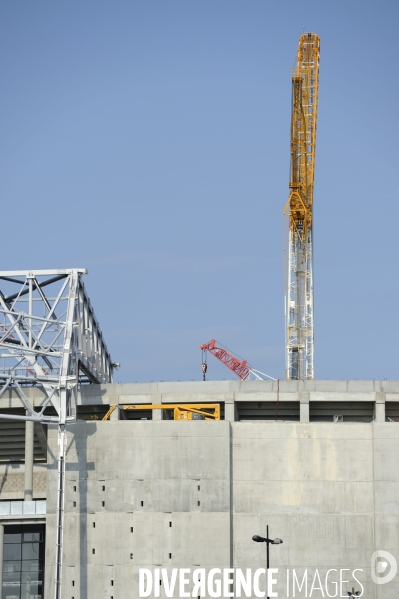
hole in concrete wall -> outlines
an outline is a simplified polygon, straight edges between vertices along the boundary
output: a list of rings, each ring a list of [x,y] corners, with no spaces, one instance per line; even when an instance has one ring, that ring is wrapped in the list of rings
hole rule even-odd
[[[130,532],[133,533],[133,527],[130,527]]]
[[[73,488],[74,492],[76,492],[77,488],[75,485]]]
[[[95,522],[92,523],[93,527],[94,529],[96,525],[96,523]]]
[[[172,557],[172,553],[169,553],[169,559],[173,558]]]
[[[174,420],[174,410],[172,409],[163,409],[162,412],[162,419],[170,421],[170,420]],[[220,402],[220,419],[223,420],[225,419],[225,413],[224,402]],[[192,420],[200,421],[204,421],[204,416],[197,414],[192,414]],[[203,409],[213,414],[213,409],[204,407]]]
[[[75,582],[76,581],[72,580],[72,586],[75,586]]]
[[[93,547],[92,552],[93,556],[95,554],[95,550]]]
[[[73,507],[77,507],[75,506],[77,505],[75,501],[73,503]]]
[[[105,489],[105,486],[102,486],[102,490],[104,493]]]
[[[104,416],[108,410],[108,405],[83,405],[77,407],[77,420],[94,421],[101,421]]]
[[[143,500],[142,502],[141,500],[141,506],[145,505],[144,504]]]
[[[105,501],[102,501],[102,507],[105,507]]]
[[[121,410],[122,416],[123,414],[123,419],[128,420],[140,421],[143,420],[152,420],[153,418],[153,410]]]
[[[200,506],[200,501],[196,502],[198,503],[198,506]]]
[[[200,485],[198,485],[198,491],[200,491]]]
[[[133,553],[130,553],[130,559],[133,559]]]
[[[112,579],[111,581],[111,586],[115,585],[114,584],[114,582]]]
[[[274,421],[276,418],[276,402],[274,401],[268,402],[236,402],[238,420],[243,421]],[[292,402],[280,401],[278,405],[277,414],[277,421],[300,421],[300,402]]]
[[[172,527],[172,523],[173,522],[169,521],[169,527]]]
[[[399,402],[386,402],[385,405],[385,412],[386,420],[388,421],[399,422]]]
[[[309,404],[309,416],[310,422],[334,422],[334,416],[342,416],[342,423],[353,422],[371,422],[373,419],[373,402],[335,402],[319,401],[315,402],[311,401]]]
[[[7,421],[0,421],[0,462],[24,462],[25,458],[25,422],[21,421]],[[47,425],[41,425],[35,422],[34,427],[34,462],[47,462]],[[25,409],[16,408],[11,410],[1,408],[0,413],[11,415],[25,415]],[[52,412],[56,413],[52,407]]]

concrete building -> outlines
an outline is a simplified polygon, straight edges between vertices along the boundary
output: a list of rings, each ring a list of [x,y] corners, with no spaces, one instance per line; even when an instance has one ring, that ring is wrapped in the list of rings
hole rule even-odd
[[[399,574],[385,585],[372,582],[371,557],[376,550],[384,550],[399,560],[399,381],[212,381],[138,384],[88,385],[81,388],[77,423],[68,428],[63,573],[63,599],[137,599],[139,569],[174,568],[231,568],[265,568],[265,544],[252,542],[253,534],[264,536],[268,524],[271,538],[280,537],[284,544],[270,547],[271,567],[279,569],[275,588],[279,597],[321,597],[334,596],[337,581],[338,596],[364,589],[363,596],[372,599],[397,599],[399,595]],[[3,562],[2,599],[53,599],[54,592],[55,519],[57,492],[57,429],[0,421],[0,556]],[[172,421],[167,410],[128,412],[117,408],[106,422],[101,419],[110,406],[143,403],[221,403],[222,421]],[[0,409],[16,413],[21,406],[11,391],[0,399]],[[293,570],[300,583],[307,574],[302,590],[293,592]],[[42,399],[34,388],[27,391],[37,407]],[[159,595],[165,597],[165,587],[161,583]]]

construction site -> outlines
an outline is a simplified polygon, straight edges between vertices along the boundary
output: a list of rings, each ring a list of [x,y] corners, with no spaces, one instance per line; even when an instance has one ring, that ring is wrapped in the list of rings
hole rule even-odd
[[[199,346],[203,365],[196,382],[115,383],[115,373],[123,364],[123,355],[111,356],[84,285],[85,268],[49,270],[0,271],[0,587],[3,599],[138,599],[141,568],[155,573],[151,597],[238,596],[233,584],[221,592],[193,595],[189,585],[186,594],[167,591],[161,572],[172,573],[174,569],[230,571],[270,567],[279,570],[272,597],[365,597],[369,599],[398,599],[399,577],[395,577],[399,548],[399,473],[397,467],[399,444],[399,380],[317,380],[314,363],[313,212],[318,101],[320,38],[314,33],[301,34],[292,75],[292,105],[290,135],[290,173],[288,202],[280,206],[285,215],[285,380],[277,380],[238,357],[214,339]],[[237,380],[209,380],[210,363],[217,358]],[[261,592],[252,591],[250,597],[269,596],[261,579]]]

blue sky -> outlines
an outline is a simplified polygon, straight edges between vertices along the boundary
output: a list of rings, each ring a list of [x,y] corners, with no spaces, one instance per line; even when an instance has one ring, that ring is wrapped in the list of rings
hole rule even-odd
[[[302,27],[321,36],[320,83],[315,186],[315,378],[398,378],[397,324],[398,286],[398,112],[399,4],[393,0],[372,1],[174,0],[3,1],[0,6],[0,190],[2,201],[2,270],[45,268],[88,267],[85,283],[114,360],[122,363],[116,381],[188,380],[201,378],[199,345],[215,338],[257,367],[277,378],[284,378],[283,239],[283,209],[288,196],[291,71]],[[209,357],[208,378],[234,378],[228,370]]]

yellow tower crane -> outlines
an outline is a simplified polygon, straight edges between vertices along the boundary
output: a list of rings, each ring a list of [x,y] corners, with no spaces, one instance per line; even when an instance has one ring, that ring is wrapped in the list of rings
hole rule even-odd
[[[315,33],[305,33],[300,37],[297,55],[293,68],[292,81],[291,155],[290,190],[289,198],[284,211],[288,216],[288,242],[287,273],[285,299],[286,336],[286,379],[314,379],[314,328],[313,305],[313,205],[318,95],[320,40]]]

